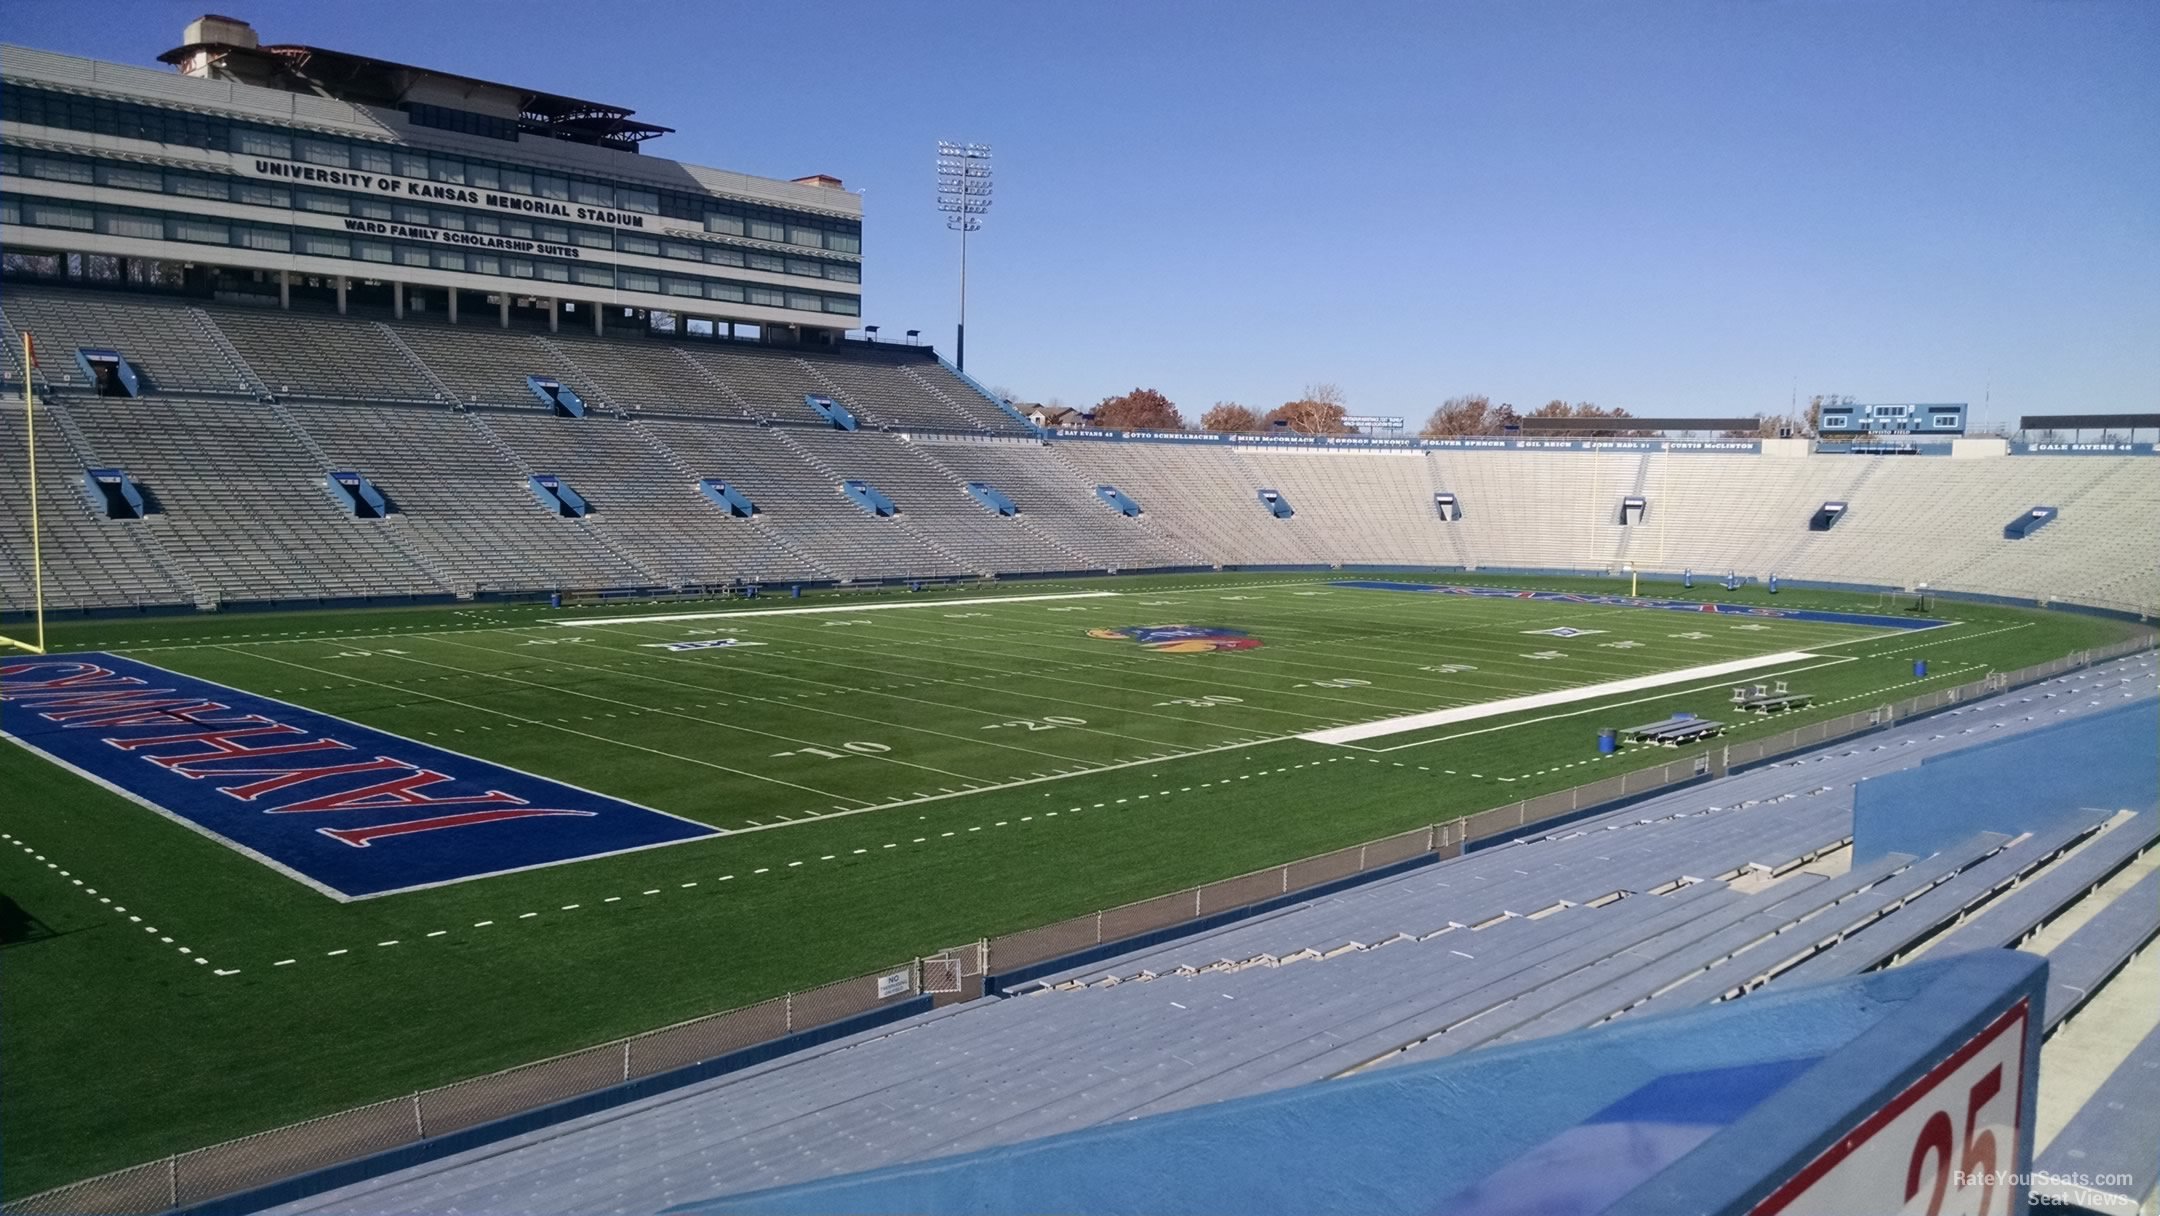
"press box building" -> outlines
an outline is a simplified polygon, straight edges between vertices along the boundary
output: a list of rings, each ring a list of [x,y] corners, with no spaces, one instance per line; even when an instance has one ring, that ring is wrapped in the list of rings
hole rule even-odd
[[[297,291],[345,308],[356,298],[397,311],[445,312],[454,321],[509,324],[515,311],[531,323],[601,325],[628,310],[660,311],[732,332],[754,325],[767,340],[828,343],[859,323],[861,308],[861,200],[834,177],[770,180],[641,154],[643,142],[669,132],[617,106],[315,47],[261,44],[247,22],[210,15],[188,25],[183,44],[159,57],[177,72],[0,46],[0,215],[11,272],[161,285],[290,302]]]

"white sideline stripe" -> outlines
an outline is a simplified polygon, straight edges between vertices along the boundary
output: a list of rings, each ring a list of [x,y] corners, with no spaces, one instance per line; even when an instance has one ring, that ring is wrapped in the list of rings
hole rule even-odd
[[[554,620],[547,623],[558,626],[600,626],[679,622],[761,616],[848,613],[895,609],[939,608],[1029,602],[1118,597],[1124,593],[1108,591],[1083,592],[924,600],[767,609]]]
[[[1809,652],[1783,652],[1725,662],[1447,709],[1378,720],[1297,735],[1300,740],[1336,745],[1517,712],[1537,709],[1747,671],[1819,657]]]

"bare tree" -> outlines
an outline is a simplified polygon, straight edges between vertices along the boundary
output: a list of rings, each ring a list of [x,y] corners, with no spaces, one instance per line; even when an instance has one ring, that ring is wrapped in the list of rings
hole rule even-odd
[[[1448,438],[1496,433],[1499,429],[1496,412],[1489,398],[1481,394],[1450,397],[1432,412],[1420,433],[1424,438]]]

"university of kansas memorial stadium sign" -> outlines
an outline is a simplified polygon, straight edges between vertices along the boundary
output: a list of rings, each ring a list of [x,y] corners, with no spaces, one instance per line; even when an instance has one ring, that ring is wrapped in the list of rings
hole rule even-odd
[[[628,211],[405,177],[318,166],[295,161],[258,157],[235,157],[236,166],[250,175],[362,192],[384,197],[478,207],[510,214],[600,225],[629,230],[644,230],[659,217]]]

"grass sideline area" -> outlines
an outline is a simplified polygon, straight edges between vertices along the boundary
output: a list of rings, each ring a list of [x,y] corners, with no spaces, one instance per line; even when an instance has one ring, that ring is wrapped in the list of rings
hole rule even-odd
[[[1594,731],[1690,711],[1731,722],[1734,742],[2124,639],[2132,627],[2105,618],[1938,600],[1927,632],[1566,602],[1395,593],[1331,586],[1344,575],[1253,573],[1024,582],[924,592],[832,592],[790,601],[428,608],[54,622],[51,650],[106,650],[690,817],[729,835],[343,904],[14,746],[0,747],[0,889],[11,903],[0,1000],[0,1128],[6,1197],[838,979],[930,952],[1478,811],[1686,754],[1646,747],[1599,760]],[[1298,733],[1791,650],[1814,657],[1737,676],[1493,716],[1376,741],[1388,751],[1305,742]],[[1644,596],[1866,612],[1874,594],[1644,584]],[[1179,654],[1089,632],[1177,623],[1234,629],[1258,647]],[[1815,697],[1809,709],[1758,720],[1723,713],[1727,686],[1776,678]],[[1618,595],[1624,581],[1424,574],[1412,580]],[[888,606],[871,611],[768,613],[769,608]],[[182,943],[236,974],[186,965]],[[732,638],[743,644],[677,651],[666,644]]]

